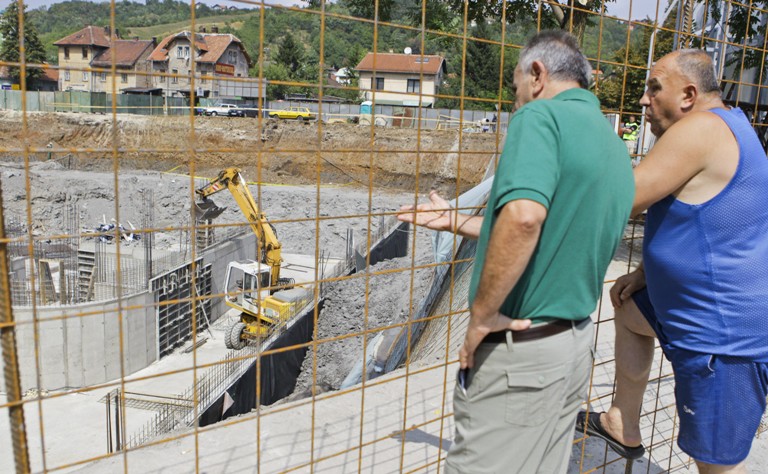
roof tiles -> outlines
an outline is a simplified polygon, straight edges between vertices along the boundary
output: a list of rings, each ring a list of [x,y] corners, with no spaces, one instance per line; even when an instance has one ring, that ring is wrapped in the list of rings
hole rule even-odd
[[[379,72],[393,72],[419,74],[423,70],[423,74],[437,74],[444,66],[444,57],[433,55],[405,54],[384,53],[375,53],[375,69]],[[359,71],[374,71],[374,53],[369,52],[360,62],[355,69]]]
[[[86,26],[86,27],[70,35],[55,42],[54,45],[60,46],[79,45],[85,46],[90,45],[105,47],[109,47],[110,43],[110,39],[104,27],[92,26]]]
[[[91,63],[93,66],[108,67],[112,66],[112,51],[114,50],[115,57],[114,60],[116,66],[131,67],[138,61],[146,50],[152,48],[154,44],[151,40],[115,40],[112,47],[101,52],[95,57]]]
[[[201,53],[196,59],[197,62],[210,63],[215,63],[220,61],[224,53],[232,43],[240,44],[242,50],[248,60],[250,61],[243,47],[241,42],[236,36],[229,34],[212,34],[198,33],[194,35],[195,48]],[[173,41],[180,38],[183,38],[189,41],[192,34],[187,31],[165,37],[149,56],[149,60],[154,61],[166,61],[168,58],[169,50],[172,46]]]

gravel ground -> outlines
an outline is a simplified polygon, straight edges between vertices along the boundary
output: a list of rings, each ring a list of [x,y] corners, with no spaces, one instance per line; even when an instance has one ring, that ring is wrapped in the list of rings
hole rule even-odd
[[[311,395],[311,388],[314,384],[319,392],[337,389],[355,364],[363,358],[363,336],[369,344],[379,332],[375,329],[406,321],[410,315],[409,306],[416,311],[421,300],[429,289],[433,267],[421,268],[412,272],[410,268],[427,265],[433,262],[431,246],[422,244],[428,240],[420,237],[416,250],[415,263],[412,259],[413,251],[412,247],[407,256],[380,262],[370,268],[368,279],[361,273],[335,283],[328,288],[323,309],[318,317],[316,354],[317,358],[317,368],[313,383],[315,353],[312,347],[308,350],[292,399],[301,398]],[[340,336],[363,333],[369,331],[367,336],[360,335],[328,341]],[[366,305],[366,283],[368,300]],[[419,228],[419,233],[426,233]]]

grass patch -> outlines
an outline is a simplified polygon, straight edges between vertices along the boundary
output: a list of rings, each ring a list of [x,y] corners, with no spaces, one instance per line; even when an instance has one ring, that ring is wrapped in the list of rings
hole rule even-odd
[[[127,28],[128,32],[124,37],[133,37],[137,36],[141,39],[149,39],[156,37],[160,41],[167,36],[173,34],[186,30],[191,31],[191,22],[187,20],[178,22],[162,24],[146,27],[133,27]],[[214,26],[224,27],[227,22],[231,28],[236,30],[240,29],[248,18],[259,13],[252,11],[236,14],[230,14],[207,17],[196,19],[195,26],[197,32],[201,26],[205,26],[210,33],[210,26]]]

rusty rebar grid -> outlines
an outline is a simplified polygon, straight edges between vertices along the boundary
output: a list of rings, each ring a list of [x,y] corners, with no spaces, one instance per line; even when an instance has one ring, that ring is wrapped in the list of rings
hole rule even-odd
[[[4,240],[5,236],[2,194],[2,182],[0,179],[0,277],[0,337],[2,350],[4,381],[8,396],[10,425],[16,473],[27,473],[31,471],[29,458],[27,437],[22,400],[22,394],[15,333],[15,327],[9,283],[9,274],[7,244]]]

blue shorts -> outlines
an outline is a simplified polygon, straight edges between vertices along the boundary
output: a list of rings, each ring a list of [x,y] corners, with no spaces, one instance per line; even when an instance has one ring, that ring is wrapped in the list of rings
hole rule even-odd
[[[754,362],[743,358],[699,353],[674,347],[664,336],[646,289],[632,295],[634,301],[657,335],[665,355],[672,365],[674,371],[676,404],[680,423],[678,442],[680,449],[698,461],[711,464],[726,465],[738,464],[748,456],[751,445],[766,407],[766,397],[768,393],[768,363]]]

